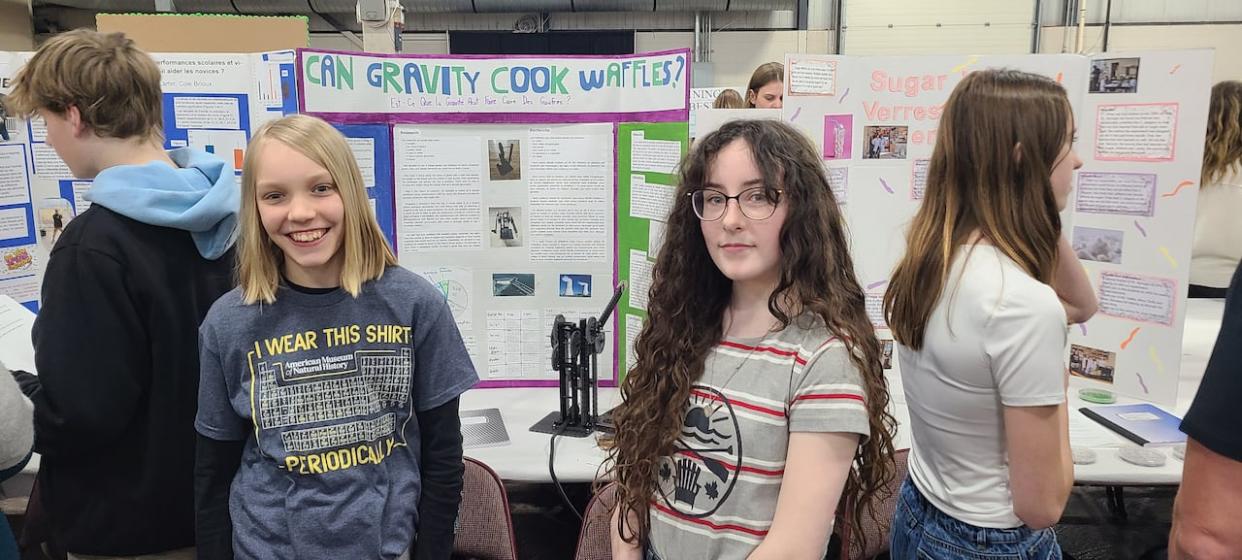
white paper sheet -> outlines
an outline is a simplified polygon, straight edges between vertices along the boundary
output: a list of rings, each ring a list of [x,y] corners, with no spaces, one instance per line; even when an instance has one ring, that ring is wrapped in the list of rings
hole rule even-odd
[[[7,295],[0,294],[0,363],[11,371],[19,370],[37,374],[34,358],[34,350],[31,337],[35,316],[32,312]]]

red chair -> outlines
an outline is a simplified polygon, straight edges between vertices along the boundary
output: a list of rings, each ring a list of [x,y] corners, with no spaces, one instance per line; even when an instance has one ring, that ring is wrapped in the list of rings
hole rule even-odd
[[[895,513],[900,488],[907,475],[907,464],[909,449],[897,451],[894,456],[895,470],[894,478],[887,491],[891,494],[875,506],[875,514],[878,521],[872,519],[864,513],[861,527],[850,527],[846,519],[838,516],[834,530],[842,541],[842,550],[850,552],[842,556],[851,560],[863,560],[873,558],[889,550],[891,523]],[[860,539],[859,534],[865,535],[865,548],[861,548],[863,544]]]
[[[466,457],[464,461],[464,468],[462,497],[455,529],[454,556],[482,560],[517,560],[517,552],[508,499],[502,481],[496,473],[482,462]]]
[[[616,483],[612,482],[603,487],[593,496],[586,509],[574,560],[611,560],[611,515],[615,502]]]

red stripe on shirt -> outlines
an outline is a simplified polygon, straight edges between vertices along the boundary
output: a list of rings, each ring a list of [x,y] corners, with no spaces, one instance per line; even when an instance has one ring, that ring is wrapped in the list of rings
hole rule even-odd
[[[767,470],[754,467],[742,466],[739,468],[732,464],[722,461],[718,461],[725,469],[734,472],[740,471],[746,473],[775,477],[783,476],[783,469],[775,470]],[[696,451],[685,449],[679,449],[674,451],[674,455],[688,455],[703,460],[708,459]]]
[[[744,402],[734,399],[727,399],[728,404],[735,406],[763,413],[780,418],[786,417],[784,411],[764,407]],[[692,390],[691,394],[698,397],[716,401],[722,400],[715,395],[699,390]]]
[[[865,402],[864,398],[860,395],[840,393],[820,394],[811,393],[809,394],[800,395],[794,398],[795,402],[803,400],[830,400],[837,399],[856,400],[860,402]]]
[[[700,518],[691,517],[671,509],[657,502],[653,502],[652,505],[662,512],[683,521],[685,521],[710,528],[717,531],[721,531],[728,530],[747,534],[758,537],[764,537],[769,532],[766,530],[759,530],[733,524],[719,524]]]

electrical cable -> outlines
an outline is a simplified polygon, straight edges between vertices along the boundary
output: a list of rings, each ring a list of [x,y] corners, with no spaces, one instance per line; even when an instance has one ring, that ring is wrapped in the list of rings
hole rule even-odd
[[[578,511],[566,494],[555,472],[554,463],[554,459],[556,450],[555,443],[558,436],[562,434],[566,426],[563,422],[551,436],[548,468],[551,479],[557,490],[560,497],[564,503],[580,522],[583,522],[582,514]]]

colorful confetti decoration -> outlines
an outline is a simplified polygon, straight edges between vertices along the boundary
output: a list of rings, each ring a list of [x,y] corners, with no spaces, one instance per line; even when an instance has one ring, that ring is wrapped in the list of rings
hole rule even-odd
[[[847,87],[846,89],[839,99],[839,103],[843,103],[845,99],[849,94],[851,89]]]
[[[1172,268],[1176,269],[1178,267],[1178,263],[1171,254],[1169,250],[1164,246],[1160,246],[1158,249],[1170,264]]]
[[[972,54],[967,60],[967,61],[952,68],[952,72],[954,73],[963,71],[964,69],[978,61],[978,56]]]
[[[790,122],[791,122],[797,119],[800,114],[802,110],[800,106],[790,118]]]
[[[892,189],[884,178],[880,178],[879,180],[885,190],[890,194],[895,194],[895,191]]]
[[[875,282],[866,285],[866,290],[873,290],[882,286],[888,283],[888,280],[883,280]]]
[[[1085,336],[1087,335],[1087,328],[1085,323],[1079,323],[1078,325],[1080,328],[1082,335]]]
[[[1178,194],[1184,187],[1189,186],[1194,184],[1194,181],[1184,180],[1179,182],[1175,188],[1171,192],[1165,193],[1160,196],[1163,198],[1167,198],[1172,197]]]
[[[1137,327],[1132,330],[1127,338],[1120,344],[1120,348],[1124,350],[1134,339],[1138,333],[1141,329],[1141,327]]]
[[[1157,372],[1163,375],[1165,371],[1165,367],[1158,354],[1154,346],[1149,346],[1149,356],[1152,362],[1157,366]]]
[[[1058,72],[1056,77],[1056,81],[1059,83],[1063,83],[1063,72]]]
[[[1143,237],[1147,237],[1147,232],[1137,220],[1134,220],[1134,225],[1142,235]]]
[[[1176,64],[1170,69],[1169,74],[1171,75],[1175,73],[1180,69],[1181,65],[1180,64]]]
[[[1136,377],[1137,377],[1144,394],[1149,394],[1149,390],[1145,382],[1140,374],[1136,373]]]

